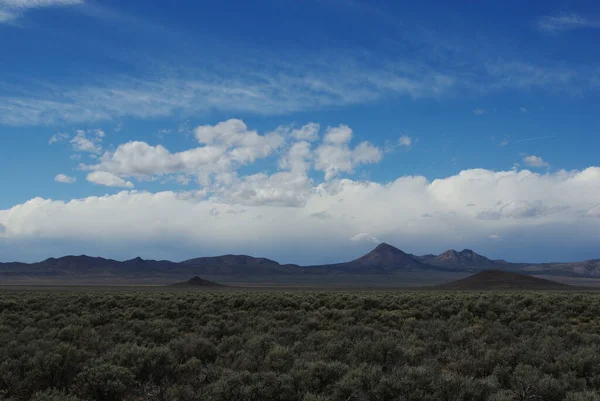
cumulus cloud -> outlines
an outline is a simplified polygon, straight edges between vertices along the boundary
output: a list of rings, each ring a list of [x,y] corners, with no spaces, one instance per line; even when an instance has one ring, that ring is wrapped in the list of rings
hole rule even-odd
[[[87,181],[97,184],[112,187],[129,188],[133,188],[134,184],[128,181],[126,181],[115,175],[109,172],[99,171],[95,171],[90,173],[86,177]]]
[[[140,179],[149,179],[153,177],[174,174],[184,178],[174,178],[180,182],[189,180],[189,176],[194,176],[199,184],[209,187],[214,184],[231,184],[236,176],[238,168],[269,156],[284,144],[285,137],[280,133],[275,131],[262,135],[254,130],[250,130],[242,120],[231,119],[214,125],[204,125],[196,128],[195,137],[202,146],[174,153],[161,145],[153,145],[139,141],[131,141],[120,145],[113,151],[104,153],[96,164],[81,164],[82,169],[108,173],[121,179],[132,177]],[[293,151],[287,161],[293,170],[299,162],[302,142],[291,147]]]
[[[76,182],[76,178],[74,177],[68,176],[64,174],[59,174],[55,176],[55,181],[58,182],[62,183],[71,184]]]
[[[97,129],[91,131],[77,130],[75,136],[71,139],[70,143],[72,144],[73,150],[81,152],[87,152],[96,154],[100,154],[102,152],[102,148],[101,144],[103,139],[105,135],[104,131]]]
[[[317,140],[320,128],[319,124],[313,123],[311,122],[298,129],[291,130],[291,136],[296,139],[300,141],[307,141],[311,142]]]
[[[540,157],[535,155],[530,155],[523,158],[523,162],[528,166],[536,168],[547,167],[549,167],[549,164]]]
[[[342,173],[348,173],[352,172],[354,167],[363,164],[367,164],[379,162],[383,156],[383,152],[378,148],[366,141],[362,142],[352,150],[349,145],[352,138],[353,132],[347,125],[341,125],[338,127],[329,127],[325,133],[322,144],[318,146],[315,152],[315,169],[325,173],[325,180],[330,180]]]
[[[201,125],[194,130],[195,137],[201,146],[174,153],[161,145],[153,145],[139,141],[131,141],[120,145],[113,151],[106,152],[93,164],[79,164],[81,169],[105,174],[90,175],[89,181],[104,185],[119,186],[132,184],[127,179],[147,180],[164,176],[163,181],[174,181],[186,184],[193,179],[213,196],[228,202],[237,202],[253,205],[261,203],[284,206],[297,206],[305,202],[311,190],[312,181],[308,174],[313,169],[324,172],[326,181],[344,174],[354,173],[355,167],[380,162],[384,153],[376,146],[367,141],[360,142],[357,146],[351,147],[352,129],[345,125],[327,128],[320,144],[314,150],[311,141],[316,139],[315,134],[318,130],[318,124],[310,123],[295,131],[287,127],[279,127],[272,131],[262,134],[248,128],[242,120],[231,119],[214,125]],[[278,166],[280,170],[273,173],[265,171],[245,176],[239,176],[239,168],[271,156],[279,153]],[[87,135],[83,132],[77,136],[81,148],[91,149],[95,142],[87,143]]]
[[[527,237],[528,247],[548,248],[549,244],[562,244],[567,240],[572,247],[582,246],[600,231],[600,166],[581,170],[540,174],[527,170],[495,171],[479,169],[465,170],[455,175],[430,181],[420,176],[404,176],[387,183],[338,179],[311,185],[304,182],[290,183],[294,176],[258,175],[242,180],[240,190],[224,200],[206,196],[205,192],[160,192],[156,193],[125,191],[113,195],[64,201],[36,198],[0,212],[0,221],[12,243],[25,243],[34,239],[68,243],[74,239],[97,245],[99,253],[109,256],[110,247],[102,241],[136,241],[140,244],[176,242],[186,249],[219,249],[233,251],[251,248],[256,255],[273,255],[274,248],[323,249],[322,255],[331,253],[331,247],[342,247],[359,233],[386,240],[412,252],[415,248],[432,251],[452,247],[486,247],[491,233],[503,238],[501,246],[521,250],[520,241]],[[114,176],[92,172],[98,181],[126,186]],[[227,213],[242,206],[246,212],[237,214]]]
[[[273,132],[260,136],[257,131],[249,130],[245,123],[241,120],[237,119],[230,119],[212,126],[210,125],[203,125],[196,128],[195,135],[199,143],[206,145],[224,146],[227,148],[234,148],[238,154],[247,154],[249,161],[253,161],[257,157],[264,157],[277,148],[283,143],[283,138],[280,134]]]

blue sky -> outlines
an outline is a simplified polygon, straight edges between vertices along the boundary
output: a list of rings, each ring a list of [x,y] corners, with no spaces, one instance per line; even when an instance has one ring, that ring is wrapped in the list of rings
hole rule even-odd
[[[453,2],[451,6],[429,1],[406,5],[399,2],[350,0],[179,2],[98,2],[82,0],[0,0],[0,237],[0,260],[34,260],[66,253],[86,253],[120,258],[143,257],[180,259],[217,253],[250,253],[298,263],[321,263],[356,256],[383,240],[410,252],[425,253],[468,247],[492,257],[536,261],[600,258],[600,171],[598,160],[600,117],[600,6],[595,2]]]

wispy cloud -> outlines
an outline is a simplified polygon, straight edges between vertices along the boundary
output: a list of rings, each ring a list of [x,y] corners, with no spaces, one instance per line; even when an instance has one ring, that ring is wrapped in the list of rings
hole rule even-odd
[[[596,18],[591,18],[575,13],[562,13],[564,14],[543,16],[537,20],[536,25],[537,29],[544,32],[555,33],[577,29],[590,28],[600,28],[600,19]]]
[[[478,109],[474,109],[473,112],[476,115],[482,115],[487,114],[487,111],[483,109],[477,108]]]
[[[18,19],[27,11],[33,9],[78,5],[84,3],[84,0],[0,0],[0,23],[8,23]]]
[[[537,137],[527,138],[516,140],[513,142],[518,143],[534,141],[549,139],[557,138],[557,136],[543,136],[541,137]]]
[[[289,62],[273,61],[270,68],[248,61],[244,72],[228,70],[227,65],[220,66],[218,72],[201,70],[181,70],[166,76],[153,74],[147,78],[122,77],[97,79],[82,85],[45,83],[37,85],[13,86],[8,94],[0,97],[0,124],[16,126],[35,125],[55,125],[67,123],[86,123],[130,117],[141,118],[176,116],[183,118],[215,111],[242,112],[264,115],[280,115],[302,111],[311,111],[351,105],[373,103],[387,98],[401,96],[411,99],[435,99],[451,97],[461,93],[486,92],[497,90],[528,90],[533,88],[546,91],[571,92],[596,90],[599,86],[590,85],[590,75],[583,71],[565,68],[550,69],[519,62],[486,64],[486,69],[478,77],[447,69],[443,72],[433,67],[400,63],[383,62],[379,65],[363,65],[353,58],[340,56],[337,60],[299,61]],[[476,115],[485,114],[485,109],[474,109]]]
[[[49,139],[48,143],[51,144],[65,140],[69,138],[70,137],[69,134],[65,133],[58,133],[54,135]]]
[[[428,68],[420,68],[403,65],[383,65],[373,68],[366,68],[351,62],[323,63],[290,65],[282,62],[276,73],[260,67],[254,69],[249,65],[245,73],[228,71],[226,66],[222,66],[219,73],[200,71],[178,74],[168,77],[143,79],[129,78],[110,79],[83,86],[42,85],[38,88],[28,87],[9,96],[0,96],[0,124],[13,125],[50,125],[64,123],[78,123],[132,117],[142,118],[172,116],[177,114],[190,115],[214,111],[247,112],[265,115],[279,115],[294,112],[373,102],[386,96],[395,95],[416,99],[427,98],[438,98],[451,92],[455,85],[455,78]]]
[[[562,66],[559,67],[538,65],[531,63],[519,61],[497,61],[484,64],[489,75],[490,86],[496,89],[515,89],[524,90],[539,89],[552,92],[579,92],[590,89],[590,71],[584,71],[580,69]]]

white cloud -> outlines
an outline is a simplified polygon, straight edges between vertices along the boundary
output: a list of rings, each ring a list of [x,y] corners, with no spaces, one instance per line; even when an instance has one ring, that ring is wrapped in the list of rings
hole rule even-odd
[[[544,16],[538,19],[536,26],[541,31],[552,33],[556,33],[570,30],[588,28],[600,28],[600,19],[591,19],[585,16],[575,13],[564,13],[559,15],[549,16]]]
[[[317,140],[320,128],[319,124],[313,123],[308,123],[299,129],[295,129],[291,131],[291,136],[296,139],[300,141],[307,141],[311,142]]]
[[[344,173],[352,173],[355,167],[379,162],[383,156],[382,150],[365,140],[352,149],[349,143],[352,138],[352,130],[347,126],[329,127],[326,131],[322,142],[313,153],[311,142],[299,141],[286,144],[286,139],[307,138],[312,140],[313,134],[305,135],[309,131],[314,132],[318,124],[311,123],[300,129],[305,132],[299,136],[288,129],[280,128],[262,135],[254,130],[250,130],[242,120],[231,119],[214,125],[202,125],[195,129],[195,137],[202,146],[176,153],[172,153],[162,145],[153,146],[141,141],[132,141],[120,145],[113,151],[104,153],[95,164],[80,164],[81,169],[108,173],[121,179],[132,177],[147,179],[164,175],[174,175],[195,176],[198,183],[225,199],[245,199],[251,204],[259,201],[296,204],[304,199],[304,190],[310,183],[307,173],[313,166],[316,170],[325,172],[326,181]],[[279,159],[279,168],[286,170],[275,174],[258,173],[252,176],[237,178],[237,172],[240,167],[270,156],[280,148],[286,149]],[[78,134],[80,148],[91,149],[94,143],[86,139],[85,134]],[[284,195],[303,187],[302,196]]]
[[[582,246],[600,230],[600,167],[591,167],[585,170],[538,174],[527,170],[513,171],[465,170],[456,175],[431,181],[419,176],[405,176],[388,183],[362,182],[345,179],[307,185],[300,177],[287,172],[245,177],[228,198],[207,197],[205,192],[164,192],[154,193],[125,191],[114,195],[61,201],[36,198],[0,212],[0,224],[6,227],[4,236],[13,244],[44,240],[72,244],[74,240],[96,245],[97,253],[110,256],[110,241],[135,243],[151,252],[153,242],[178,243],[190,252],[218,249],[231,252],[251,248],[256,255],[267,256],[276,248],[322,249],[322,255],[348,242],[349,236],[359,233],[388,241],[412,252],[415,248],[432,251],[452,247],[485,247],[492,233],[502,238],[502,246],[516,249],[525,237],[529,246],[545,248],[568,241],[571,246]],[[130,186],[105,173],[93,172],[91,176],[104,183]],[[227,213],[243,204],[246,212],[237,214]],[[328,218],[315,218],[315,213]]]
[[[502,237],[496,234],[491,234],[490,233],[489,238],[494,240],[498,240],[502,239]]]
[[[97,184],[111,187],[130,188],[134,187],[133,183],[126,181],[115,175],[111,173],[102,171],[95,171],[90,173],[86,176],[87,181]]]
[[[217,194],[219,200],[226,203],[233,204],[256,206],[301,207],[306,204],[312,192],[311,181],[305,174],[293,172],[279,172],[269,176],[263,173],[254,174],[235,181],[230,185],[220,190]]]
[[[382,160],[383,155],[381,150],[368,142],[364,141],[359,144],[352,152],[351,157],[352,163],[353,165],[362,164],[368,164],[377,163]]]
[[[59,174],[55,176],[55,181],[58,182],[62,183],[71,184],[76,182],[76,178],[62,174]]]
[[[231,119],[213,126],[209,125],[198,126],[195,131],[196,138],[202,146],[175,153],[160,145],[152,146],[145,142],[133,141],[119,145],[115,151],[103,153],[97,164],[81,165],[81,169],[107,172],[120,178],[135,177],[139,179],[148,179],[158,176],[173,174],[196,176],[198,182],[204,186],[217,185],[212,191],[217,192],[222,185],[232,185],[238,168],[269,156],[284,144],[285,138],[278,132],[272,132],[262,135],[253,130],[249,130],[242,120]],[[280,163],[289,163],[289,168],[294,169],[307,162],[300,160],[303,156],[298,153],[308,152],[300,148],[308,142],[301,142],[292,147],[290,156]],[[181,183],[181,178],[176,179]]]
[[[351,173],[355,167],[361,164],[367,164],[379,162],[382,157],[382,151],[370,143],[365,141],[360,143],[356,148],[351,149],[348,143],[352,140],[353,131],[347,125],[341,125],[337,127],[328,127],[323,138],[323,143],[316,148],[315,155],[315,169],[325,173],[325,180],[330,180],[342,173]]]
[[[341,145],[350,142],[351,138],[352,138],[353,132],[347,125],[341,125],[337,127],[328,127],[325,133],[324,142],[336,145]]]
[[[549,164],[540,157],[535,155],[530,155],[523,158],[523,162],[527,165],[531,167],[539,168],[544,167],[549,167]]]
[[[91,153],[98,154],[102,152],[102,148],[101,144],[103,139],[105,135],[104,131],[97,129],[91,131],[77,130],[75,136],[71,139],[70,143],[72,144],[73,150],[81,152],[87,152]]]
[[[487,111],[486,110],[477,108],[478,109],[474,109],[473,112],[476,115],[482,115],[487,114]]]
[[[305,141],[300,141],[302,142],[297,142],[292,145],[286,154],[282,156],[279,162],[279,167],[284,169],[288,169],[293,171],[304,172],[309,169],[309,161],[312,159],[311,144]]]
[[[50,138],[48,143],[51,144],[65,140],[69,138],[69,134],[65,133],[57,133]]]
[[[520,107],[520,112],[525,113],[528,111],[527,108],[523,107]]]
[[[404,135],[400,137],[398,141],[398,145],[402,147],[410,147],[412,144],[412,139],[410,136]]]
[[[220,146],[230,149],[230,155],[232,159],[242,164],[254,162],[258,158],[263,158],[267,156],[282,145],[284,141],[283,136],[276,132],[268,133],[264,135],[259,135],[257,131],[249,130],[245,123],[241,120],[237,119],[229,119],[214,126],[206,125],[197,127],[195,131],[195,135],[199,143],[206,145]]]

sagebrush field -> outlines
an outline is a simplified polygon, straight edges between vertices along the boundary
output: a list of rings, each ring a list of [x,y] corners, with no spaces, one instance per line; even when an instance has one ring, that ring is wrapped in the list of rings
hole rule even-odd
[[[591,292],[537,293],[530,292],[492,293],[407,292],[318,292],[300,291],[278,292],[239,291],[59,292],[0,292],[0,399],[9,400],[258,400],[496,400],[597,400],[600,389],[600,294]]]

